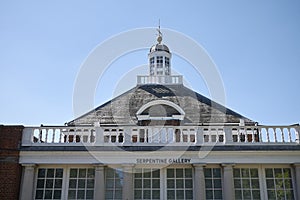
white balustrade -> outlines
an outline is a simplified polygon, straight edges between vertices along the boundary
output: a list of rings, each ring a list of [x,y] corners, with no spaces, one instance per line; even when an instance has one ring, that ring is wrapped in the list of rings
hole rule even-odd
[[[23,133],[22,146],[60,145],[64,146],[81,145],[107,146],[114,145],[120,146],[133,145],[141,146],[154,145],[164,145],[168,144],[177,145],[224,145],[228,144],[232,145],[253,144],[259,145],[274,144],[299,144],[299,125],[294,126],[165,126],[161,127],[153,126],[143,126],[105,127],[100,127],[96,128],[92,126],[88,127],[70,127],[66,126],[60,127],[29,127],[24,129]]]
[[[148,76],[142,75],[144,76],[137,76],[137,83],[138,85],[149,84],[183,84],[183,79],[182,75],[178,75],[162,76],[164,75],[158,76]]]

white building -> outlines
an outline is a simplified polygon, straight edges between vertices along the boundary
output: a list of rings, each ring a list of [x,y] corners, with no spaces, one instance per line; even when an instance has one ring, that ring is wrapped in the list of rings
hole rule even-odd
[[[137,77],[137,85],[123,94],[100,106],[63,126],[26,127],[23,132],[23,136],[20,154],[20,163],[23,167],[23,172],[21,188],[21,199],[27,200],[36,199],[121,199],[125,200],[140,199],[223,199],[227,200],[238,199],[300,199],[300,164],[299,125],[287,126],[267,126],[261,125],[223,106],[216,103],[184,86],[182,76],[171,74],[171,53],[168,47],[162,43],[162,38],[160,34],[156,44],[152,46],[148,55],[149,59],[149,75]]]

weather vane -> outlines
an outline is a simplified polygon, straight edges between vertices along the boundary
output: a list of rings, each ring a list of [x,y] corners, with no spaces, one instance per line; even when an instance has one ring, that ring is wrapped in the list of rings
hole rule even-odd
[[[162,39],[162,33],[160,29],[160,18],[159,20],[159,25],[157,31],[158,31],[158,35],[157,40],[159,44],[161,43]]]

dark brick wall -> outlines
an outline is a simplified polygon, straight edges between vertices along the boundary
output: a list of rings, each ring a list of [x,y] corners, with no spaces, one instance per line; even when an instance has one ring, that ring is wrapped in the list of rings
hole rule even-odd
[[[19,199],[19,193],[21,177],[22,172],[21,171],[22,169],[18,162],[19,160],[19,148],[21,141],[22,136],[23,126],[6,126],[0,125],[0,199],[11,200],[15,200]]]

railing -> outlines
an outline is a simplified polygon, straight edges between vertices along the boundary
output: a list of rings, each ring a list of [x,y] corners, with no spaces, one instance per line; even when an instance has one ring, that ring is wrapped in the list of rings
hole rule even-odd
[[[298,125],[294,126],[193,126],[167,126],[161,127],[149,126],[147,127],[143,126],[105,127],[70,127],[66,126],[60,127],[28,127],[23,130],[22,146],[47,146],[45,145],[76,146],[84,145],[91,146],[108,146],[112,145],[123,146],[141,146],[166,145],[166,144],[182,146],[189,145],[245,145],[254,144],[258,145],[275,144],[299,144],[299,135],[300,129]]]
[[[149,84],[182,84],[183,82],[183,77],[181,75],[163,76],[146,76],[142,75],[144,76],[137,76],[137,83],[138,85]]]

